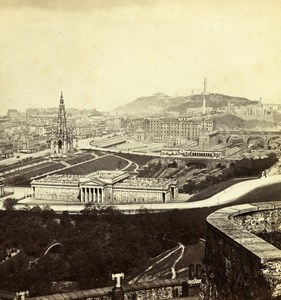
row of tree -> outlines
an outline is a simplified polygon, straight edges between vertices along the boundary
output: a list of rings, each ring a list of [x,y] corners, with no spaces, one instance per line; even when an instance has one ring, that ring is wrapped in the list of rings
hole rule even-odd
[[[224,168],[226,167],[221,166],[222,172],[221,174],[217,176],[211,175],[207,175],[205,180],[199,181],[201,182],[196,183],[192,180],[184,185],[182,191],[185,193],[192,194],[196,192],[204,189],[216,184],[233,178],[246,177],[256,177],[261,176],[262,172],[267,169],[274,165],[278,161],[277,157],[275,153],[271,153],[265,158],[256,159],[250,158],[244,158],[241,160],[231,164],[229,168]]]

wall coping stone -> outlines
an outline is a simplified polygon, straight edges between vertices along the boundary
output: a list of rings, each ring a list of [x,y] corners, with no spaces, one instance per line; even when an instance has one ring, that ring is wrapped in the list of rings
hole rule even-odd
[[[252,233],[244,229],[240,229],[234,221],[235,217],[249,213],[268,210],[273,210],[277,208],[281,208],[281,201],[276,202],[265,202],[250,204],[245,204],[228,207],[219,210],[213,213],[207,217],[207,223],[217,230],[224,234],[236,244],[241,246],[245,249],[252,253],[257,258],[259,262],[263,264],[267,262],[274,261],[278,260],[281,261],[281,250]]]
[[[88,290],[82,290],[73,292],[59,293],[50,295],[40,296],[28,298],[30,300],[71,300],[85,298],[107,296],[112,292],[113,285],[109,287],[99,288]],[[181,286],[184,281],[187,281],[183,278],[176,279],[162,279],[156,280],[149,282],[141,282],[133,284],[124,284],[123,287],[124,292],[131,292],[141,290],[145,290],[156,289],[166,287]],[[188,281],[189,285],[190,287],[194,286],[198,286],[198,282]]]

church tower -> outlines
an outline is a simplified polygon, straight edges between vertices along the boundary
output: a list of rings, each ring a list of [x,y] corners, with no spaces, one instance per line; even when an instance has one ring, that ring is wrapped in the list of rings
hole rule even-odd
[[[72,131],[67,127],[67,123],[65,107],[63,95],[61,91],[60,101],[57,120],[56,128],[52,138],[51,145],[51,155],[54,157],[65,157],[72,154],[73,152],[73,140]]]

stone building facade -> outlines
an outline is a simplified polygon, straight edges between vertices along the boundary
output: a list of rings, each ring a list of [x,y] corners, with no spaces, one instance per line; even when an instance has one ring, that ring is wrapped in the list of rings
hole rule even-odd
[[[207,132],[207,131],[203,133],[199,136],[199,147],[201,147],[203,149],[209,149],[215,146],[216,145],[218,145],[218,131],[211,132]]]
[[[33,198],[38,199],[59,201],[82,202],[86,203],[105,204],[143,203],[164,203],[169,202],[178,197],[178,190],[177,181],[172,179],[157,178],[143,178],[130,176],[129,173],[121,171],[98,171],[85,176],[79,175],[52,175],[40,179],[36,179],[31,182],[31,186],[33,191]]]
[[[14,149],[13,144],[11,141],[1,140],[0,141],[0,159],[4,159],[8,158],[13,157],[14,153]]]
[[[134,137],[140,141],[145,140],[153,142],[165,143],[172,146],[184,144],[188,141],[198,141],[200,134],[207,132],[213,132],[215,127],[213,119],[206,118],[206,119],[193,119],[181,117],[179,118],[149,118],[138,120],[134,120],[129,123],[126,130],[128,135]]]

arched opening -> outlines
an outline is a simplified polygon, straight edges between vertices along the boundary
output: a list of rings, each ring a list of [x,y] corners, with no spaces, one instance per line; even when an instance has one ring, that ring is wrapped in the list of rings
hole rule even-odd
[[[232,145],[234,144],[243,143],[243,138],[241,136],[237,135],[230,135],[232,136],[228,136],[226,140],[226,144],[232,144]]]
[[[197,169],[202,169],[206,168],[206,164],[201,162],[193,161],[191,162],[189,162],[186,164],[188,168],[189,167],[193,166]]]
[[[269,138],[266,144],[267,145],[268,149],[281,149],[281,136],[274,136],[270,138]]]
[[[260,136],[250,136],[247,141],[248,148],[255,149],[265,148],[265,143],[264,139]]]
[[[227,145],[228,142],[229,144],[231,137],[232,139],[232,136],[228,136],[225,141]]]
[[[58,149],[59,151],[62,150],[63,142],[62,140],[58,140]]]
[[[224,169],[225,167],[225,165],[221,163],[218,163],[216,166],[216,168]]]

